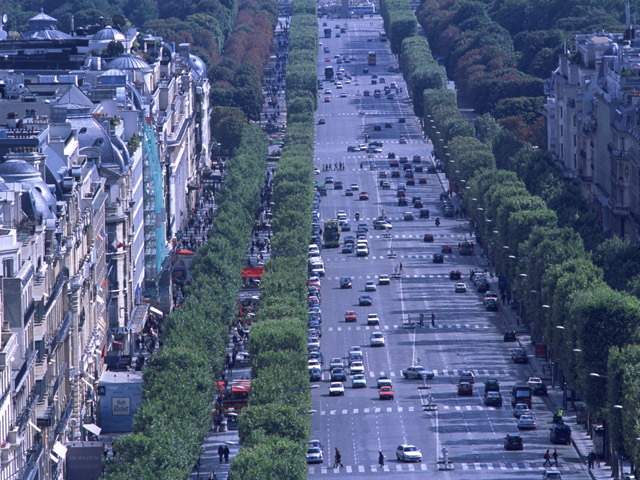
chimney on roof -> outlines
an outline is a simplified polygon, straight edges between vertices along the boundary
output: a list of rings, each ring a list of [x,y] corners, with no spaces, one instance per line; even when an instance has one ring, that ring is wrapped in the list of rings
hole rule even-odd
[[[180,43],[178,47],[178,52],[183,59],[187,60],[189,59],[190,51],[190,43]]]

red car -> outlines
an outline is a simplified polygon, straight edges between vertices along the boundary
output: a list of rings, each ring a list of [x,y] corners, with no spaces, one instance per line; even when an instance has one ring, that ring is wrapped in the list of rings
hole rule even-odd
[[[407,178],[406,181],[407,186],[415,186],[415,179],[413,178]]]
[[[427,177],[420,177],[419,180],[419,184],[427,184]]]
[[[357,320],[357,315],[355,311],[351,310],[350,310],[345,313],[345,322],[356,322]]]
[[[361,192],[359,196],[359,200],[364,201],[369,200],[369,196],[368,192]]]
[[[452,247],[449,245],[442,245],[441,248],[441,253],[445,253],[450,254],[452,253]]]
[[[392,167],[399,167],[399,162],[396,160],[392,160],[389,162],[389,166]]]
[[[382,400],[393,400],[394,396],[394,392],[391,386],[384,386],[380,388],[379,393],[379,399]]]
[[[324,100],[325,103],[327,103],[331,102],[331,98],[329,97],[325,97]]]
[[[433,242],[434,240],[433,234],[429,233],[425,233],[423,239],[424,242]]]

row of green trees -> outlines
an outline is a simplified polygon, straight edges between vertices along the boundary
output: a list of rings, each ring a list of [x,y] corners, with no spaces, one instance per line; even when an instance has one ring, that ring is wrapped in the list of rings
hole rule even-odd
[[[426,129],[442,157],[449,177],[463,195],[465,207],[478,227],[481,239],[490,248],[497,269],[512,287],[514,298],[523,304],[527,322],[531,324],[533,339],[544,341],[562,367],[566,381],[580,393],[594,416],[610,421],[612,439],[616,451],[640,461],[640,449],[636,440],[640,435],[640,427],[635,420],[640,412],[640,345],[640,303],[638,297],[638,249],[618,239],[605,240],[577,190],[563,181],[547,153],[519,140],[489,115],[479,116],[474,126],[457,116],[457,99],[454,91],[435,88],[425,90],[422,96]]]
[[[241,287],[241,271],[245,263],[266,166],[266,137],[257,126],[246,126],[238,153],[228,161],[227,177],[218,194],[219,204],[206,243],[198,249],[192,268],[193,281],[184,304],[166,319],[162,331],[162,347],[147,363],[143,370],[143,402],[135,417],[132,434],[114,442],[114,457],[106,463],[106,478],[113,480],[146,479],[150,480],[188,478],[201,453],[201,444],[212,424],[212,413],[216,382],[222,373],[230,325],[236,314],[238,293]]]
[[[402,0],[381,0],[380,5],[380,12],[383,18],[384,26],[393,53],[397,54],[401,53],[402,43],[405,38],[417,35],[417,20],[411,8],[407,2]]]
[[[252,327],[249,345],[252,368],[252,386],[248,406],[239,418],[239,433],[241,448],[231,466],[230,476],[231,480],[258,479],[301,480],[307,478],[306,451],[305,442],[309,439],[311,402],[306,353],[306,299],[307,253],[310,234],[310,214],[313,198],[313,118],[317,93],[316,60],[318,43],[316,5],[315,0],[295,0],[290,25],[290,48],[287,72],[287,128],[283,150],[274,178],[274,208],[272,225],[271,258],[267,263],[260,287],[260,308],[257,321]]]
[[[215,107],[232,107],[239,108],[247,119],[256,121],[260,119],[264,99],[262,93],[262,74],[268,58],[273,38],[273,29],[277,20],[277,4],[272,0],[241,0],[233,30],[225,42],[223,53],[211,69],[209,76],[211,80],[211,105]],[[227,133],[215,134],[216,140],[224,146],[231,141]],[[230,136],[237,142],[239,137]]]

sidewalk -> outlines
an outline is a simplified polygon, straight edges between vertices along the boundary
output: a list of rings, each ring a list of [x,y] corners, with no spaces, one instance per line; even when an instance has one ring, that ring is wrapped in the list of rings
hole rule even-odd
[[[549,386],[551,382],[550,371],[545,366],[545,359],[535,357],[535,348],[531,341],[530,330],[522,325],[516,312],[508,305],[499,304],[499,316],[505,329],[512,329],[517,331],[519,345],[526,349],[529,359],[529,367],[532,375],[541,378],[548,386],[548,395],[544,397],[537,397],[543,399],[550,412],[554,412],[563,406],[563,393],[561,388]],[[593,447],[593,442],[588,434],[585,426],[577,423],[575,410],[570,405],[564,410],[563,421],[571,427],[572,437],[572,444],[578,454],[582,463],[586,466],[588,456]],[[596,462],[594,468],[588,471],[591,479],[596,480],[612,478],[612,467],[602,462]],[[477,253],[482,249],[477,249],[475,257],[477,263],[483,270],[487,265],[487,259]],[[492,291],[499,291],[497,284],[498,280],[495,276],[489,279]],[[562,470],[562,462],[559,469]]]
[[[217,431],[212,419],[211,427],[201,446],[202,454],[199,467],[195,466],[189,478],[197,480],[208,480],[214,473],[217,480],[228,479],[230,466],[240,447],[238,433],[235,426],[223,431]],[[247,262],[249,266],[263,265],[270,258],[270,248],[271,228],[270,224],[272,183],[275,166],[268,166],[265,182],[261,194],[261,208],[253,230],[251,246],[247,253]],[[266,118],[277,113],[276,118],[283,128],[286,117],[286,109],[283,82],[278,80],[278,76],[284,77],[284,62],[279,62],[274,74],[277,78],[265,78],[267,84],[277,85],[279,90],[270,95],[265,91],[265,102],[263,106],[263,112]],[[234,364],[233,368],[225,369],[225,377],[229,382],[240,379],[249,379],[251,374],[250,366],[241,367]],[[286,23],[282,16],[276,28],[273,41],[278,57],[282,56],[283,48],[278,45],[287,45],[288,41],[284,42],[286,37],[282,27]],[[231,357],[234,347],[241,351],[246,351],[248,346],[246,337],[238,343],[234,343],[235,328],[229,332],[227,352]],[[221,446],[229,447],[229,459],[220,461],[217,449]],[[269,145],[269,156],[279,149],[279,145]],[[264,126],[266,122],[261,120],[260,124]],[[255,290],[255,296],[259,291]]]

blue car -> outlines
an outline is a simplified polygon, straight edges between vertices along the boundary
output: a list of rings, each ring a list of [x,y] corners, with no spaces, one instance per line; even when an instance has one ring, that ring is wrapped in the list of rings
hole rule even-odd
[[[359,306],[372,306],[372,298],[370,295],[364,294],[359,297]]]

